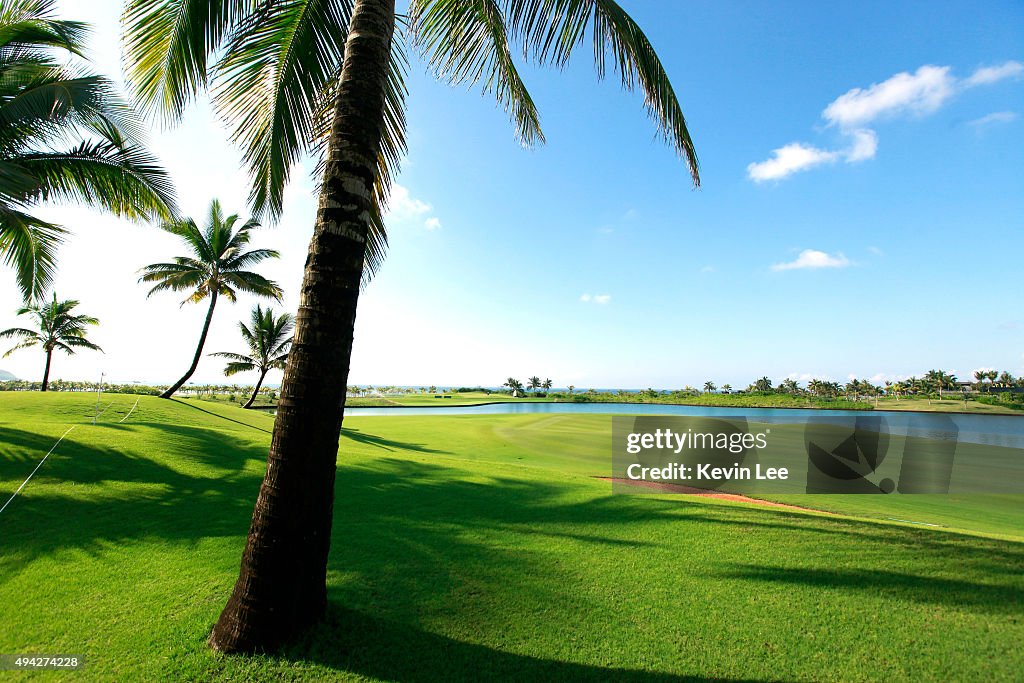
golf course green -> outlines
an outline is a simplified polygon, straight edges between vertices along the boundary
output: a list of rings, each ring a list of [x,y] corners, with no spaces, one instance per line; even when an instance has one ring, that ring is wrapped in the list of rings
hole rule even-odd
[[[206,401],[105,394],[94,426],[95,394],[10,392],[0,395],[0,505],[4,504],[63,434],[63,440],[0,516],[0,653],[78,654],[86,657],[83,669],[60,677],[78,680],[490,680],[498,677],[514,680],[1019,680],[1024,659],[1024,498],[1007,496],[792,496],[785,501],[834,513],[806,512],[683,495],[612,495],[609,475],[611,419],[606,415],[487,415],[352,417],[345,419],[338,469],[329,587],[330,608],[324,625],[276,654],[245,657],[216,655],[204,643],[235,581],[274,421],[271,415]]]

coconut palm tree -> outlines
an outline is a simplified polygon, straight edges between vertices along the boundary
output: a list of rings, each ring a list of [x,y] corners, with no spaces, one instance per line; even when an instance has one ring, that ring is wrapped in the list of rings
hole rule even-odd
[[[268,258],[278,258],[278,252],[270,249],[244,250],[251,238],[251,231],[260,225],[251,219],[236,230],[239,217],[235,214],[225,217],[219,201],[215,199],[211,204],[205,228],[201,230],[192,219],[177,219],[161,224],[162,229],[180,238],[192,252],[189,256],[174,257],[173,262],[152,264],[143,268],[140,282],[156,282],[146,297],[161,291],[189,291],[189,296],[181,303],[197,303],[209,298],[209,307],[192,363],[184,375],[161,394],[161,398],[170,398],[190,378],[197,368],[209,330],[218,298],[223,295],[231,302],[236,301],[237,291],[280,300],[282,292],[277,284],[256,273],[246,269]]]
[[[174,211],[173,187],[167,175],[142,145],[142,128],[129,107],[118,98],[113,82],[65,59],[71,56],[82,57],[87,24],[53,19],[54,0],[5,0],[0,6],[0,220],[0,257],[15,270],[17,283],[27,303],[36,299],[48,288],[55,272],[57,249],[67,231],[63,227],[35,216],[32,209],[41,203],[76,202],[134,219],[171,216]]]
[[[732,390],[732,388],[731,384],[726,384],[722,386],[722,391],[726,394],[730,394]]]
[[[45,304],[32,304],[18,310],[18,315],[31,315],[35,320],[36,329],[20,328],[11,328],[0,332],[0,338],[18,338],[22,340],[5,353],[4,358],[20,348],[41,346],[46,356],[46,360],[41,389],[44,393],[48,389],[52,355],[55,350],[60,350],[69,355],[73,355],[76,349],[84,348],[103,352],[101,348],[86,339],[87,326],[100,324],[96,318],[84,315],[73,315],[72,310],[79,305],[79,301],[75,300],[58,301],[55,292],[51,301]]]
[[[553,385],[553,381],[549,378],[547,378],[541,384],[542,388],[546,391],[550,391]]]
[[[541,387],[542,383],[539,377],[535,376],[531,376],[527,381],[527,387],[531,390],[535,390]]]
[[[240,331],[249,348],[248,355],[225,352],[218,352],[210,355],[230,359],[224,371],[227,377],[241,372],[257,370],[260,374],[254,390],[243,408],[250,408],[256,399],[266,375],[272,369],[284,369],[293,326],[293,317],[286,312],[277,317],[270,308],[263,310],[259,304],[252,309],[250,327],[243,322],[239,323]]]
[[[716,385],[711,381],[706,381],[704,385],[704,389],[705,393],[710,393],[716,390]]]
[[[510,45],[522,45],[524,59],[561,69],[589,35],[599,77],[611,66],[627,89],[639,87],[662,135],[686,161],[695,185],[699,181],[696,154],[675,92],[655,51],[633,19],[612,0],[412,0],[408,23],[396,21],[394,0],[206,0],[129,0],[125,13],[128,81],[142,104],[172,120],[179,118],[185,106],[213,77],[214,102],[242,148],[253,182],[250,196],[254,210],[280,215],[284,187],[295,162],[308,153],[322,161],[319,208],[306,264],[293,347],[284,376],[269,461],[235,589],[211,636],[211,646],[224,652],[267,648],[321,617],[326,608],[326,577],[333,511],[333,484],[360,283],[379,265],[386,241],[382,216],[391,181],[405,149],[405,45],[407,36],[439,78],[454,83],[479,84],[511,114],[520,141],[529,146],[543,141],[537,109],[519,74]],[[340,406],[335,418],[325,419],[323,406]]]
[[[509,377],[503,385],[510,388],[512,396],[517,396],[523,390],[523,386],[521,382],[513,377]]]

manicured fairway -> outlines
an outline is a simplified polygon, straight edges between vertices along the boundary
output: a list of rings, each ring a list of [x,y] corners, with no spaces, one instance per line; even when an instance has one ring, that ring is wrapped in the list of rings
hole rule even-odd
[[[611,496],[610,485],[593,477],[608,474],[609,417],[597,415],[366,417],[347,420],[339,466],[328,624],[280,654],[250,658],[214,656],[203,644],[234,580],[265,457],[273,417],[209,402],[142,398],[134,414],[119,424],[137,397],[105,396],[97,426],[90,425],[95,397],[86,395],[0,394],[0,506],[69,425],[78,424],[0,519],[0,653],[85,653],[86,669],[60,678],[79,680],[323,680],[340,678],[407,681],[515,679],[670,681],[675,680],[1016,680],[1024,668],[1024,542],[1024,504],[1020,498],[904,499],[876,496],[820,499],[822,506],[867,517],[936,520],[971,532],[803,513],[668,495]]]

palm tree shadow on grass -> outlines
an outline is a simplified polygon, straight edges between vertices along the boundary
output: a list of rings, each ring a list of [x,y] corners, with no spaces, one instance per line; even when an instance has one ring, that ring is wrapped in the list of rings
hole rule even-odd
[[[435,681],[472,682],[495,680],[532,683],[538,681],[617,681],[629,683],[678,683],[714,680],[725,681],[754,680],[694,677],[651,671],[610,667],[546,659],[504,651],[431,633],[407,624],[379,618],[332,603],[322,624],[289,651],[281,653],[284,659],[309,659],[343,672],[384,680],[401,681],[405,683],[431,683]]]
[[[444,454],[450,454],[451,451],[431,448],[423,445],[400,441],[364,432],[354,428],[346,428],[342,427],[342,438],[346,437],[358,443],[370,445],[389,451],[411,451],[419,453]]]
[[[183,401],[178,399],[172,398],[170,400],[181,405],[194,409],[220,419],[250,428],[264,433],[271,434],[270,430],[244,422],[207,410],[187,401]]]

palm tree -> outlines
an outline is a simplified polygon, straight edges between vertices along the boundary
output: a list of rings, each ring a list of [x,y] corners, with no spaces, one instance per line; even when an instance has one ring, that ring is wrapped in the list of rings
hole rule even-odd
[[[527,381],[527,387],[531,390],[535,390],[541,387],[542,383],[539,377],[535,376],[531,376]]]
[[[37,300],[50,284],[55,273],[57,249],[67,231],[63,227],[34,216],[30,209],[43,202],[77,202],[135,219],[171,216],[175,210],[172,185],[167,175],[142,145],[142,128],[130,109],[120,100],[111,81],[58,57],[82,56],[87,24],[53,19],[54,0],[5,0],[0,7],[0,214],[0,257],[15,270],[17,283],[26,302]]]
[[[502,386],[506,386],[510,388],[512,396],[515,397],[522,391],[523,387],[522,383],[518,380],[510,376]]]
[[[210,355],[230,359],[224,371],[227,377],[240,372],[258,370],[260,375],[251,396],[242,408],[250,408],[256,399],[266,375],[272,369],[284,369],[293,326],[293,317],[286,312],[276,317],[270,308],[264,310],[257,304],[253,309],[251,315],[251,327],[247,327],[244,322],[239,322],[240,331],[249,348],[248,355],[225,352],[218,352]]]
[[[732,388],[731,384],[726,384],[722,386],[722,391],[727,394],[731,394]]]
[[[758,380],[754,384],[755,391],[768,392],[772,391],[772,383],[770,379],[765,376]]]
[[[574,390],[575,390],[575,386],[571,384],[567,386],[567,392],[570,396],[572,395]]]
[[[260,225],[251,220],[234,230],[239,218],[237,214],[225,217],[219,201],[215,199],[211,203],[208,219],[204,229],[200,230],[192,219],[177,219],[161,224],[162,229],[181,238],[191,251],[191,255],[175,257],[173,262],[152,264],[142,269],[141,282],[156,282],[146,297],[160,291],[190,291],[189,296],[181,303],[198,303],[208,298],[210,303],[192,363],[184,375],[160,395],[168,399],[190,378],[197,368],[209,330],[218,298],[222,295],[232,302],[236,301],[236,291],[242,291],[280,301],[282,293],[277,284],[254,272],[245,269],[266,259],[279,257],[278,251],[266,249],[244,250],[251,238],[251,231]]]
[[[710,393],[716,390],[716,385],[711,381],[706,381],[704,385],[704,390],[706,393]]]
[[[978,389],[980,390],[984,389],[985,385],[985,380],[987,379],[988,375],[987,371],[981,370],[977,370],[973,372],[973,376],[977,384]]]
[[[542,388],[546,391],[550,391],[553,385],[553,381],[549,378],[546,378],[542,384]]]
[[[284,377],[267,469],[235,589],[209,640],[215,650],[248,651],[270,647],[321,617],[326,608],[326,577],[333,511],[334,476],[360,284],[380,264],[386,240],[382,217],[392,178],[405,149],[405,33],[440,78],[454,83],[481,84],[511,115],[520,141],[529,146],[543,141],[537,109],[518,72],[509,44],[523,45],[523,56],[538,64],[562,68],[589,34],[599,76],[606,74],[609,58],[627,90],[639,86],[663,136],[687,162],[695,185],[699,182],[696,154],[675,92],[655,51],[636,23],[612,0],[412,0],[406,30],[396,31],[395,0],[212,0],[184,3],[179,0],[129,0],[125,13],[128,80],[140,101],[169,120],[177,119],[188,102],[213,77],[215,103],[242,149],[254,183],[250,195],[254,210],[280,215],[283,191],[293,164],[307,152],[322,161],[319,206],[305,271],[293,347]],[[340,406],[335,417],[325,419],[323,406]]]
[[[79,347],[103,352],[101,348],[86,339],[86,326],[100,324],[96,318],[84,315],[75,315],[71,312],[80,302],[76,300],[58,301],[55,293],[50,303],[44,304],[34,304],[18,309],[18,315],[31,315],[35,320],[36,329],[12,328],[0,332],[0,338],[21,338],[20,342],[6,352],[4,358],[20,348],[41,346],[46,355],[46,360],[41,389],[44,393],[48,388],[52,356],[56,349],[72,356]]]

